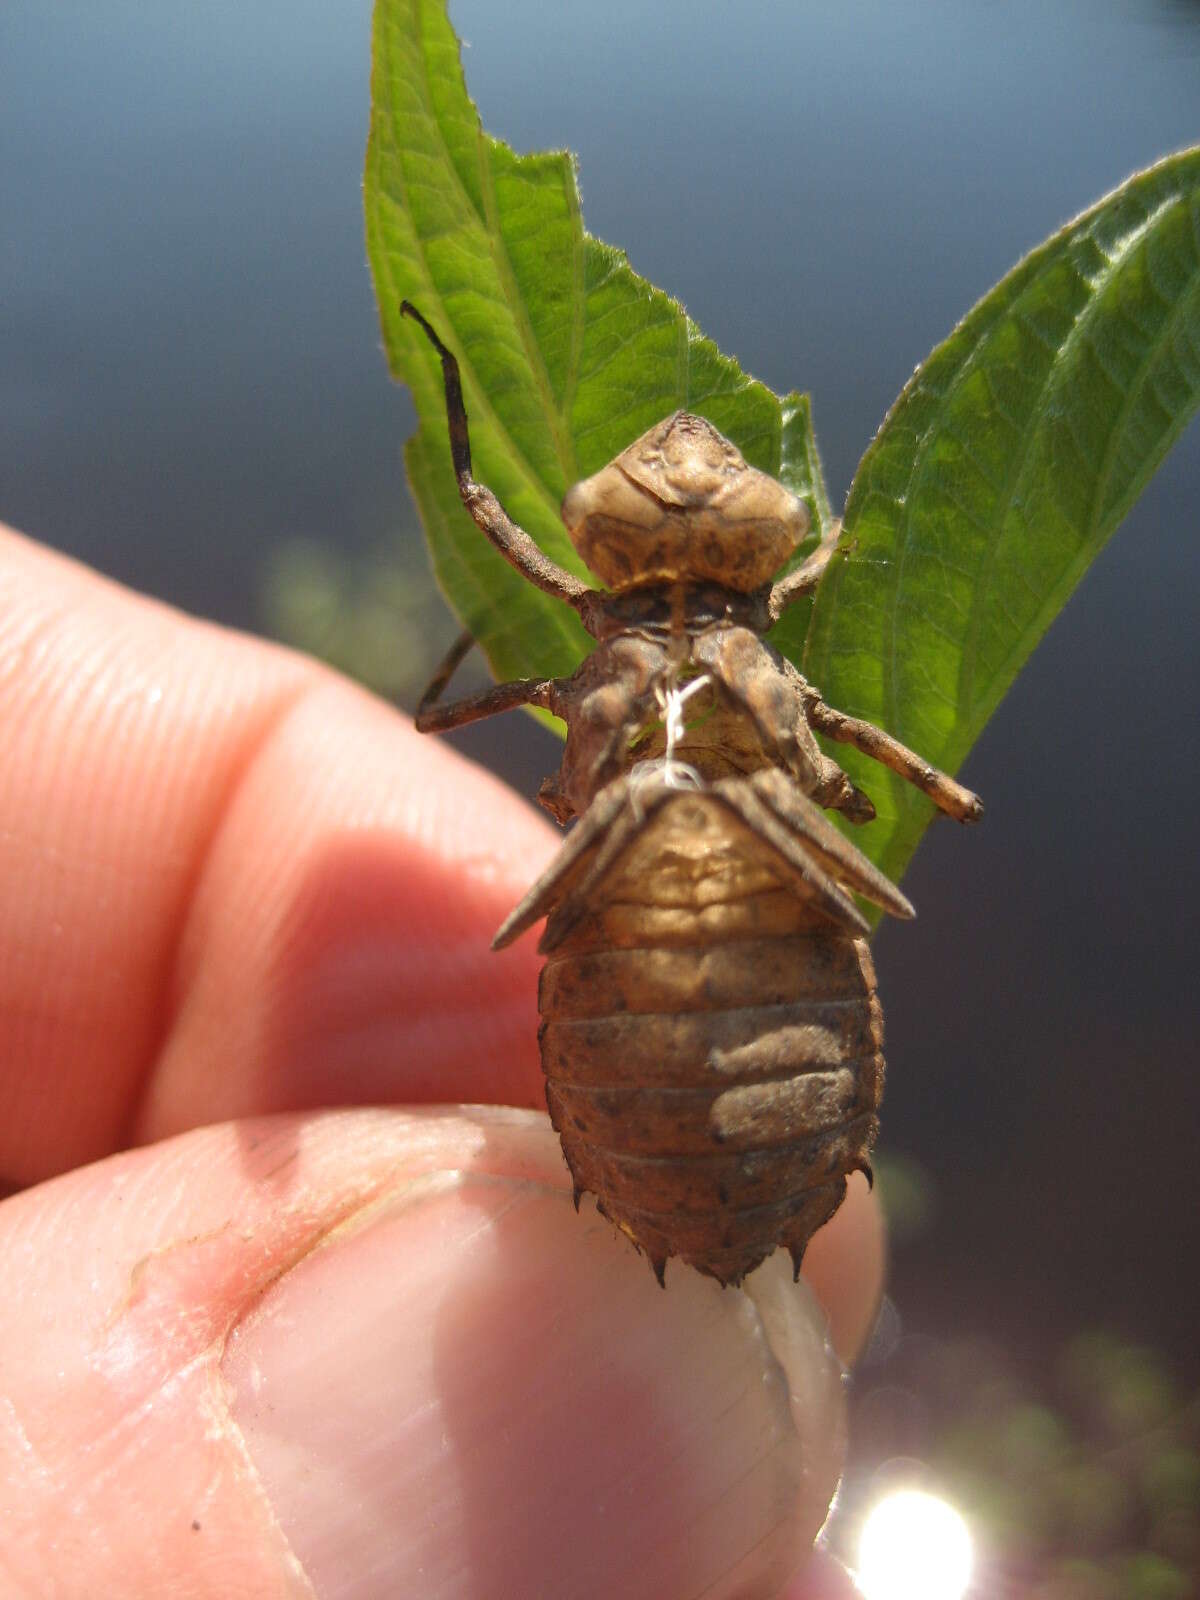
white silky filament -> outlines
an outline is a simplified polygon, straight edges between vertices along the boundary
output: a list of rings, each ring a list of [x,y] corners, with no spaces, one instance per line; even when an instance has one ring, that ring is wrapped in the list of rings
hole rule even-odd
[[[711,683],[710,674],[701,674],[682,687],[672,685],[665,689],[660,685],[656,690],[656,698],[662,711],[665,728],[666,744],[664,759],[669,769],[673,762],[675,746],[682,740],[685,730],[683,707],[688,699]]]
[[[684,706],[688,699],[711,682],[709,674],[702,674],[683,686],[657,687],[656,696],[662,714],[665,733],[665,750],[663,756],[638,762],[630,769],[631,801],[638,810],[638,794],[643,787],[656,784],[673,789],[703,789],[704,778],[694,767],[675,758],[674,751],[683,738],[685,731]]]

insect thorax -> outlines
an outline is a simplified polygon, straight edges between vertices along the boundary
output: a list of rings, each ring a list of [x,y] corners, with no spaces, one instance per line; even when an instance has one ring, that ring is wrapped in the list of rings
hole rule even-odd
[[[561,769],[542,788],[541,801],[563,822],[583,813],[601,787],[638,766],[674,756],[707,782],[751,773],[767,765],[785,766],[806,790],[816,750],[806,726],[797,673],[760,639],[768,624],[765,590],[744,594],[718,584],[644,584],[603,598],[596,647],[570,679],[557,686],[551,708],[566,722],[568,731]],[[730,658],[750,658],[748,681],[767,673],[775,682],[772,693],[790,700],[785,715],[792,741],[787,756],[765,742],[756,719],[748,715],[728,686]]]

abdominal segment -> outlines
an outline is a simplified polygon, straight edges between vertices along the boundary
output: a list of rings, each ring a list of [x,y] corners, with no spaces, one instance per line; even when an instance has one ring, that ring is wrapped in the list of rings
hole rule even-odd
[[[648,1257],[659,1277],[673,1255],[726,1284],[736,1284],[778,1246],[789,1250],[797,1270],[810,1237],[838,1209],[850,1170],[867,1169],[883,1082],[882,1023],[862,921],[841,886],[831,899],[826,874],[814,860],[811,884],[791,848],[761,835],[733,780],[713,788],[627,796],[633,816],[622,807],[555,879],[540,988],[541,1048],[549,1106],[578,1193],[592,1191],[601,1209]],[[623,847],[605,852],[624,816]]]

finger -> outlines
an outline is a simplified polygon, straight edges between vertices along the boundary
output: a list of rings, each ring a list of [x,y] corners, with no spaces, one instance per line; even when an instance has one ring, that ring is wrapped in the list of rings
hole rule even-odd
[[[747,1295],[680,1269],[660,1291],[645,1264],[594,1212],[575,1216],[556,1143],[543,1116],[499,1109],[476,1114],[344,1112],[207,1129],[76,1172],[0,1206],[0,1273],[12,1311],[0,1327],[0,1367],[14,1379],[0,1414],[0,1460],[6,1533],[0,1564],[5,1592],[131,1594],[482,1597],[546,1593],[655,1599],[775,1594],[802,1564],[838,1480],[842,1382],[810,1294],[792,1284],[783,1252],[751,1278]]]
[[[552,836],[507,791],[353,690],[288,653],[184,619],[10,534],[0,572],[0,716],[8,734],[7,761],[0,764],[0,859],[0,1171],[17,1184],[110,1150],[135,1119],[142,1138],[235,1114],[316,1101],[459,1098],[534,1100],[541,1092],[533,1045],[536,959],[531,938],[501,959],[485,952],[486,939],[552,846]],[[882,1246],[877,1214],[852,1179],[849,1202],[811,1245],[805,1270],[829,1310],[839,1352],[852,1360],[871,1322]],[[867,1271],[845,1273],[844,1261],[865,1261]]]
[[[854,1365],[873,1331],[879,1310],[886,1265],[887,1243],[882,1209],[862,1174],[856,1173],[849,1177],[845,1201],[830,1221],[813,1236],[804,1257],[803,1272],[828,1316],[833,1345],[847,1367]]]
[[[0,1179],[15,1187],[104,1154],[135,1136],[145,1139],[228,1116],[321,1103],[437,1099],[537,1101],[536,957],[531,940],[498,958],[488,951],[490,936],[554,846],[554,834],[514,795],[378,703],[299,656],[177,615],[0,529],[0,1038]]]
[[[794,1581],[778,1600],[864,1600],[848,1571],[838,1562],[823,1552],[816,1552]]]

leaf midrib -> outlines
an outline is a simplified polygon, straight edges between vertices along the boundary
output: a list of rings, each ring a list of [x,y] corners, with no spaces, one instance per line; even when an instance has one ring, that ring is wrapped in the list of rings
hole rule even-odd
[[[1038,405],[1030,410],[1030,420],[1022,430],[1019,447],[1011,453],[1001,482],[1000,499],[1005,506],[1011,505],[1013,488],[1023,478],[1037,430],[1035,422],[1042,401],[1052,387],[1056,376],[1086,334],[1104,289],[1144,238],[1162,211],[1178,201],[1176,195],[1147,215],[1137,229],[1124,237],[1120,254],[1113,258],[1096,243],[1108,263],[1098,282],[1089,286],[1088,300],[1052,362],[1038,391]],[[1086,235],[1093,219],[1089,217],[1086,227],[1060,235],[1056,252],[1048,252],[1031,284],[1022,285],[1021,293],[981,334],[940,395],[936,409],[942,415],[981,362],[984,351],[1004,318],[1019,316],[1019,303],[1031,286],[1040,282],[1047,267],[1069,253],[1072,246]],[[998,555],[998,541],[994,537],[986,541],[973,592],[970,620],[963,635],[958,680],[958,705],[964,709],[972,705],[972,687],[976,671],[985,600]],[[913,542],[905,537],[898,548],[896,581],[888,614],[888,641],[885,703],[888,727],[896,728],[899,638],[898,622],[905,561]],[[923,428],[906,497],[905,529],[911,529],[911,509],[926,481],[932,430],[928,424]],[[993,534],[1003,526],[1003,519],[990,523]]]
[[[1016,659],[1029,634],[1025,633],[1006,655],[997,670],[995,677],[1000,693],[985,697],[964,722],[958,740],[952,750],[952,759],[956,760],[970,747],[990,718],[1012,675],[1020,666],[1025,656]],[[1061,572],[1058,582],[1045,595],[1030,630],[1039,638],[1061,609],[1063,603],[1096,556],[1096,541],[1082,544],[1075,557]],[[1115,530],[1144,486],[1148,473],[1143,472],[1132,485],[1122,502],[1118,502],[1103,525]],[[1167,320],[1172,327],[1195,302],[1198,292],[1194,290],[1181,297]],[[1190,413],[1174,418],[1174,424],[1165,441],[1164,453],[1188,421]],[[1154,348],[1160,352],[1166,339],[1159,341]],[[1139,366],[1139,377],[1148,362]],[[1106,452],[1106,461],[1112,450]]]

